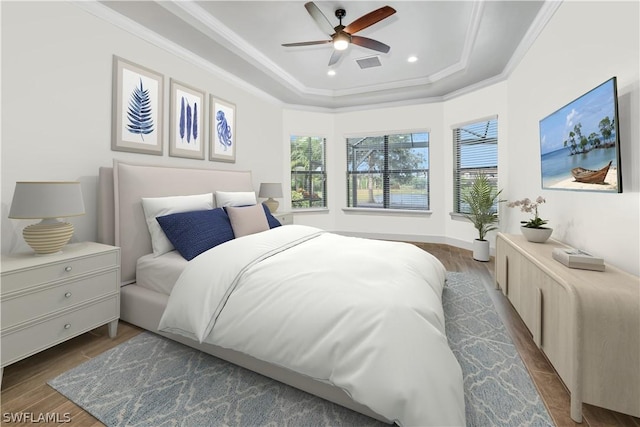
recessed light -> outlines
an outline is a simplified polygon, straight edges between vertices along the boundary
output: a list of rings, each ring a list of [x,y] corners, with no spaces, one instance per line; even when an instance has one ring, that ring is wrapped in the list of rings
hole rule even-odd
[[[408,62],[413,63],[417,61],[419,59],[415,56],[411,56],[407,58]]]
[[[334,76],[336,75],[336,71],[332,69],[328,70],[327,74],[330,76]]]

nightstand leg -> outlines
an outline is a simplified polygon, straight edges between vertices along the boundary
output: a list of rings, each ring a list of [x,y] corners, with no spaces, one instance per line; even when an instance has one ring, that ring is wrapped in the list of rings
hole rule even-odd
[[[111,338],[115,338],[117,334],[118,319],[115,320],[108,323],[108,329],[109,337]]]

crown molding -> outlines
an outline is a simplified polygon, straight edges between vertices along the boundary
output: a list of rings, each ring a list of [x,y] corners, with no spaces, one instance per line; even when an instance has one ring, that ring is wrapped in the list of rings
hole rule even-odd
[[[205,34],[217,42],[233,46],[236,52],[245,60],[260,68],[268,70],[271,75],[293,90],[300,96],[309,95],[336,98],[372,92],[426,85],[442,79],[467,68],[470,56],[478,34],[484,8],[484,0],[474,1],[472,7],[471,15],[460,59],[454,64],[429,76],[419,78],[395,81],[381,84],[367,85],[346,89],[338,89],[334,90],[313,88],[305,85],[270,59],[196,3],[190,0],[181,1],[165,1],[157,3],[170,12],[179,16],[188,23],[200,29]]]
[[[442,100],[446,101],[464,95],[506,80],[524,57],[535,41],[549,22],[554,14],[563,2],[563,0],[546,0],[542,6],[535,19],[525,34],[506,66],[500,74],[471,85],[465,87],[453,92],[446,94]]]
[[[291,75],[236,33],[195,2],[194,1],[160,1],[157,4],[174,14],[178,16],[186,22],[199,29],[206,35],[215,41],[223,45],[230,45],[235,47],[234,53],[238,54],[246,61],[260,68],[269,70],[272,76],[277,78],[285,83],[290,88],[300,93],[304,92],[307,88]]]
[[[423,104],[442,102],[464,95],[506,80],[538,37],[561,4],[563,0],[546,0],[514,53],[502,72],[498,75],[441,96],[428,97],[345,107],[326,107],[286,103],[190,51],[104,5],[95,0],[67,0],[85,11],[114,25],[182,59],[199,67],[247,92],[276,105],[291,109],[329,113],[338,113]],[[235,46],[243,59],[261,68],[266,69],[268,73],[300,96],[312,96],[325,97],[330,101],[345,96],[356,95],[371,92],[427,85],[461,71],[467,68],[470,56],[478,34],[484,8],[484,0],[474,2],[463,49],[458,62],[427,77],[340,90],[325,90],[310,88],[304,85],[207,12],[194,2],[190,1],[180,1],[158,2],[158,4],[200,30],[217,42]]]
[[[484,8],[484,0],[473,2],[471,16],[460,60],[446,68],[429,76],[431,82],[435,82],[463,70],[467,69],[472,50],[472,49],[476,41],[482,19],[482,15]]]
[[[553,16],[564,0],[546,0],[530,26],[505,67],[502,73],[508,76],[516,67],[524,57]]]
[[[161,36],[127,17],[96,1],[76,0],[70,0],[68,1],[89,13],[138,37],[145,41],[150,43],[219,77],[250,93],[276,105],[283,105],[282,101],[230,73],[175,43]]]

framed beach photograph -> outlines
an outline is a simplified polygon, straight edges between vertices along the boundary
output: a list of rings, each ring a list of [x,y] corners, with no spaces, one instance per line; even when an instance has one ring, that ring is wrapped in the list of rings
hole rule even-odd
[[[618,126],[617,77],[613,77],[541,120],[540,125],[542,188],[551,189],[606,192],[618,193],[622,192],[621,160]]]
[[[114,55],[113,60],[113,88],[112,111],[112,150],[159,155],[163,154],[163,140],[162,136],[163,124],[163,95],[164,79],[163,75]]]
[[[210,95],[210,106],[209,110],[210,122],[210,136],[209,159],[215,161],[229,162],[234,163],[236,156],[236,136],[235,132],[236,110],[235,105],[231,103],[215,97],[214,95]]]
[[[169,151],[169,156],[204,160],[204,128],[203,123],[205,94],[204,92],[172,79],[170,81],[170,128]]]

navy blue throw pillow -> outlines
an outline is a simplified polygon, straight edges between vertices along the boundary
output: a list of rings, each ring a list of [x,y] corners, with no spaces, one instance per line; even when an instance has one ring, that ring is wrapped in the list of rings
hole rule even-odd
[[[271,213],[268,207],[263,203],[262,205],[264,209],[267,220],[270,228],[273,228],[278,227],[282,225]]]
[[[228,215],[223,208],[215,208],[217,209],[195,211],[171,214],[165,216],[155,217],[169,240],[180,254],[187,260],[191,260],[200,254],[218,245],[235,238]]]

